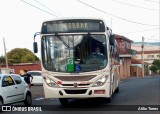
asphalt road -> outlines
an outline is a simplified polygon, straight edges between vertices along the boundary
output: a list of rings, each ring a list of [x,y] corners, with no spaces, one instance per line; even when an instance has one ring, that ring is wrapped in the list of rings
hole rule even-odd
[[[111,103],[106,102],[104,99],[78,99],[70,100],[68,106],[64,107],[61,106],[58,100],[59,99],[45,99],[44,97],[43,86],[39,86],[35,85],[31,87],[31,89],[33,97],[33,106],[36,105],[43,106],[41,110],[46,110],[51,111],[46,113],[56,113],[60,114],[69,113],[67,114],[75,113],[79,114],[83,112],[84,113],[93,113],[97,114],[101,113],[102,114],[104,113],[115,114],[160,114],[160,112],[158,111],[150,111],[148,110],[149,108],[148,107],[157,108],[157,106],[160,111],[160,76],[146,76],[143,78],[137,78],[135,77],[126,79],[120,82],[120,92],[113,95],[113,99]],[[13,105],[24,105],[20,103],[16,104]],[[24,114],[27,113],[33,113],[31,112],[23,112]],[[38,112],[38,114],[45,113],[43,112]],[[144,109],[142,110],[138,110],[138,108]],[[11,112],[16,114],[18,113],[16,112]],[[147,107],[147,112],[145,110]],[[6,113],[8,112],[3,112]]]

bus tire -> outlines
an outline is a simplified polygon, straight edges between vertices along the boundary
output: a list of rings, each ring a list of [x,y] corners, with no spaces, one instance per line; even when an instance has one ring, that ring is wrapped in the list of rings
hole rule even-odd
[[[68,98],[59,98],[59,100],[61,104],[61,105],[66,106],[68,103]]]
[[[109,103],[112,101],[113,91],[112,87],[110,87],[110,97],[106,98],[106,101]]]
[[[119,87],[117,87],[115,91],[115,93],[119,93]]]
[[[108,98],[106,98],[106,100],[109,104],[112,100],[112,95]]]

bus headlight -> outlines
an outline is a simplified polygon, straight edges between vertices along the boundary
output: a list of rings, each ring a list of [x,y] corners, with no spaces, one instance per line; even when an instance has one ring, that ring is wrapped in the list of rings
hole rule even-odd
[[[108,76],[104,76],[95,81],[95,84],[94,82],[93,87],[96,87],[104,85],[106,81],[108,78]]]
[[[57,83],[51,79],[47,77],[45,78],[47,79],[44,79],[47,85],[51,87],[59,87]]]

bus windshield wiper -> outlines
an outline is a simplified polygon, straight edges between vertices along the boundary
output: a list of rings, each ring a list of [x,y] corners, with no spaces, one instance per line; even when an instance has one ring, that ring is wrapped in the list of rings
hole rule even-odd
[[[64,45],[68,48],[70,48],[70,46],[59,36],[56,32],[55,37],[56,35],[58,39],[61,40]]]

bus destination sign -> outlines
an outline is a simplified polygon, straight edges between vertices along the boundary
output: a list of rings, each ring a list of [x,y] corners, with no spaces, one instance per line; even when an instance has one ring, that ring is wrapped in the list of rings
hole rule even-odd
[[[52,21],[44,22],[42,26],[42,34],[60,33],[65,33],[80,32],[103,32],[105,31],[105,27],[103,21],[101,20],[93,20],[83,19],[79,20],[78,18],[78,20],[74,19],[75,20],[65,20],[61,21],[61,20],[56,21]]]

